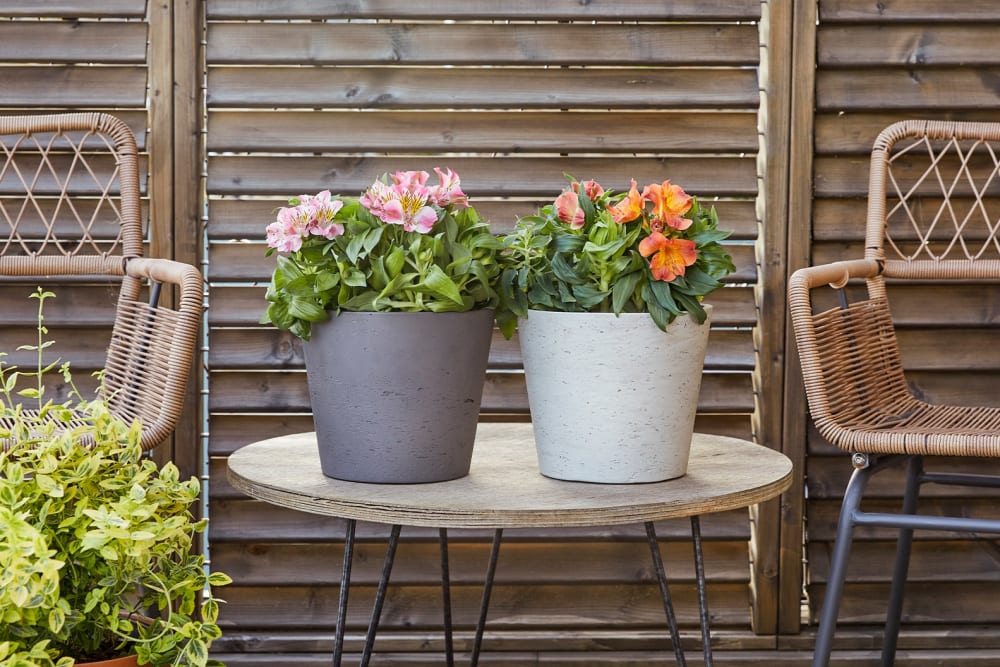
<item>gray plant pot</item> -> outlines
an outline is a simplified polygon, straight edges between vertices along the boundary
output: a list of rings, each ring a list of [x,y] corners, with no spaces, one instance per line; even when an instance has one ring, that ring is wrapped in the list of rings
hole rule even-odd
[[[304,344],[308,383],[323,474],[341,480],[377,483],[422,483],[455,479],[468,474],[481,401],[494,318],[493,310],[478,310],[459,313],[362,313],[344,312],[323,323],[312,325],[312,340]]]

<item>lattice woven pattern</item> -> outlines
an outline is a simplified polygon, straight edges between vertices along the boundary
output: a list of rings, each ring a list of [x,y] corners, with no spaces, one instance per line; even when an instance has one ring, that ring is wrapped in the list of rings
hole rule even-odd
[[[120,120],[107,114],[85,113],[0,118],[0,276],[41,285],[60,276],[85,276],[89,282],[120,286],[113,330],[105,362],[104,395],[113,413],[128,423],[141,420],[143,448],[148,449],[163,441],[174,430],[181,411],[202,310],[202,278],[195,267],[166,259],[144,259],[137,147],[132,131]],[[173,304],[168,297],[160,298],[160,285],[174,285]]]
[[[797,270],[789,282],[789,303],[811,414],[822,435],[833,444],[853,452],[979,456],[1000,456],[1000,408],[931,404],[912,393],[905,379],[886,289],[886,278],[946,281],[1000,281],[1000,149],[1000,124],[909,121],[890,126],[879,135],[872,152],[865,257]],[[827,287],[842,288],[852,279],[865,279],[869,298],[819,313],[814,313],[813,289]]]

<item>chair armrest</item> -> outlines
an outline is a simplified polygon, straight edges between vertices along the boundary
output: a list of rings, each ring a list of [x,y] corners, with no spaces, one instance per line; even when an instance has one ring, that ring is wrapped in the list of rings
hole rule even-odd
[[[834,288],[843,288],[851,278],[873,278],[881,273],[882,267],[878,260],[860,259],[858,260],[842,261],[810,267],[802,268],[794,272],[789,284],[789,292],[794,289],[798,291],[811,289],[826,284]]]

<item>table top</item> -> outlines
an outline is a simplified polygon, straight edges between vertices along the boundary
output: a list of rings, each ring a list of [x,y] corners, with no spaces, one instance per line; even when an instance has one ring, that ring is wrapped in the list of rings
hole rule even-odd
[[[453,481],[419,484],[373,484],[335,480],[322,474],[314,432],[288,435],[248,444],[229,457],[228,477],[233,486],[254,498],[304,512],[380,523],[449,528],[497,528],[603,526],[636,523],[703,514],[741,508],[774,498],[792,484],[792,463],[779,452],[736,438],[695,433],[687,475],[659,483],[630,484],[601,484],[555,480],[539,474],[530,423],[481,423],[478,427],[470,475]]]

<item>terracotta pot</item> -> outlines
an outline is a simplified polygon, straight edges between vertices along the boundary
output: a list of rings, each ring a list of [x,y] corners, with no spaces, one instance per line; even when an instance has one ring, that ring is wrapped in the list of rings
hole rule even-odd
[[[341,480],[376,483],[418,483],[442,481],[461,477],[469,473],[495,315],[491,309],[462,312],[434,313],[364,313],[344,312],[326,322],[312,325],[312,339],[304,345],[307,376],[323,474]]]
[[[638,483],[662,481],[686,474],[710,325],[711,306],[704,306],[710,318],[700,325],[683,313],[661,332],[647,313],[574,313],[531,311],[518,328],[540,471],[545,476],[567,480],[606,483]]]
[[[137,655],[131,655],[113,659],[94,662],[76,662],[76,667],[150,667],[147,665],[139,665]]]

